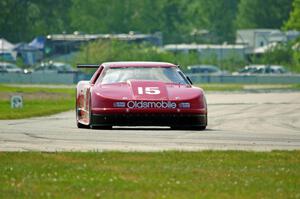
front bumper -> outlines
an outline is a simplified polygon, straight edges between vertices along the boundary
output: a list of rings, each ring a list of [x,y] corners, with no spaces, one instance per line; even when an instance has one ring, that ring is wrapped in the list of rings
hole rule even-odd
[[[118,114],[92,114],[91,123],[92,126],[166,126],[189,127],[200,127],[207,126],[207,114],[198,114],[176,113],[120,113]]]

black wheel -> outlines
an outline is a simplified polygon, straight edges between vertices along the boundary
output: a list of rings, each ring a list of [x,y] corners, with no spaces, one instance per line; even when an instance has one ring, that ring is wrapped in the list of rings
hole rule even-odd
[[[89,129],[90,127],[90,125],[86,125],[79,122],[78,123],[78,119],[80,114],[80,112],[78,108],[77,101],[76,99],[75,109],[76,107],[75,113],[76,111],[76,123],[78,128],[85,129]]]
[[[80,128],[85,128],[85,129],[89,128],[89,125],[85,125],[78,122],[77,123],[77,127]]]
[[[200,126],[195,128],[197,130],[205,130],[206,128],[206,126]]]
[[[193,127],[189,126],[171,126],[171,129],[174,130],[205,130],[206,128],[206,126],[191,126]]]
[[[76,123],[78,128],[85,128],[86,129],[91,127],[89,125],[85,125],[79,122],[78,121],[78,116],[79,112],[77,106],[76,104]]]
[[[92,129],[97,129],[108,130],[112,129],[112,126],[91,126]]]
[[[173,130],[188,130],[189,128],[190,127],[178,126],[171,126],[169,127]]]

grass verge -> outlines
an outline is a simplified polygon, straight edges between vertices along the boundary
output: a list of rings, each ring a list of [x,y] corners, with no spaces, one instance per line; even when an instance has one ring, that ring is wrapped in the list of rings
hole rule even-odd
[[[37,116],[42,116],[54,114],[73,109],[75,107],[73,99],[57,99],[53,100],[25,100],[23,109],[12,109],[10,106],[10,102],[8,101],[1,101],[0,99],[0,119],[16,119],[32,117]]]
[[[35,87],[24,87],[10,86],[0,85],[0,119],[16,119],[32,117],[37,116],[42,116],[49,115],[69,110],[74,108],[75,100],[75,88],[57,88]],[[19,95],[23,96],[23,108],[19,109],[11,109],[10,104],[10,95]]]
[[[0,92],[20,93],[61,93],[73,95],[75,92],[75,88],[49,88],[44,86],[38,87],[33,87],[29,86],[27,87],[23,85],[18,86],[16,85],[12,86],[8,85],[1,85],[0,83]]]
[[[216,198],[300,198],[300,151],[248,152],[226,151],[205,151],[198,152],[129,153],[115,152],[93,153],[79,153],[75,152],[63,153],[36,153],[0,152],[0,198],[98,198]]]
[[[194,86],[196,86],[200,87],[204,89],[204,91],[242,91],[244,89],[244,85],[240,84],[197,84]]]
[[[194,85],[202,88],[206,91],[252,91],[279,91],[292,90],[296,91],[300,90],[300,84],[219,84],[211,83],[209,84],[198,84]]]

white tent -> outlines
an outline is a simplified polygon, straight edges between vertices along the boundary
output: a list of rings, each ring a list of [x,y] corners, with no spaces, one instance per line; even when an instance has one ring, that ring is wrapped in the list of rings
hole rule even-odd
[[[12,51],[14,47],[14,45],[6,40],[7,39],[1,38],[0,41],[0,51]]]
[[[6,40],[7,39],[1,38],[0,41],[0,57],[7,57],[8,54],[13,60],[16,60],[17,53],[14,51],[13,50],[15,46],[16,45],[14,45]]]

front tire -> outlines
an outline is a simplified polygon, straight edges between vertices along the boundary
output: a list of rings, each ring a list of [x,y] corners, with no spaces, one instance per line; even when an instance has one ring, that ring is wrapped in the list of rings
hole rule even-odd
[[[112,126],[91,126],[92,129],[99,129],[104,130],[108,130],[112,129]]]
[[[77,98],[76,100],[76,106],[75,104],[76,110],[76,124],[79,129],[89,129],[90,127],[90,125],[86,125],[79,122],[78,119],[80,118],[79,114],[80,116],[80,113],[77,102]],[[89,117],[91,117],[91,113],[89,113]]]
[[[78,122],[77,123],[77,127],[82,129],[86,129],[90,128],[89,125],[85,125]]]
[[[200,127],[196,127],[195,130],[200,130],[201,131],[206,129],[206,126],[198,126]]]
[[[200,130],[201,131],[206,129],[206,126],[171,126],[171,129],[174,130]]]

